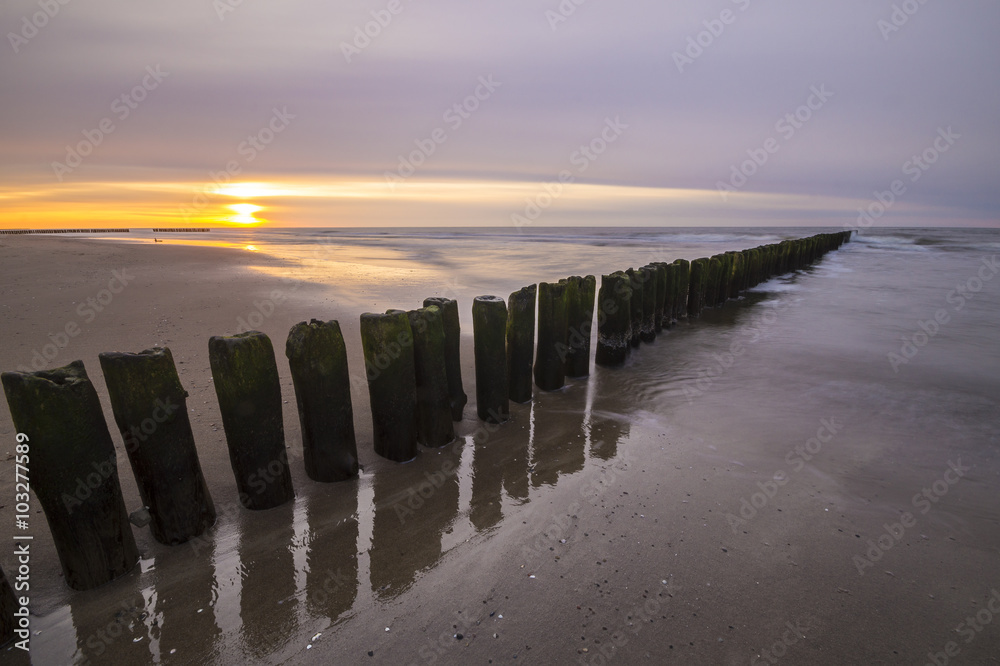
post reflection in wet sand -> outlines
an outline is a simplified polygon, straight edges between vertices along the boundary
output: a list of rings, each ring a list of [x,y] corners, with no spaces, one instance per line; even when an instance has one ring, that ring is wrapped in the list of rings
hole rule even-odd
[[[157,567],[161,569],[168,567],[175,570],[175,575],[159,577],[156,584],[155,619],[159,625],[161,659],[173,654],[178,658],[207,658],[218,654],[221,648],[218,643],[222,634],[215,617],[215,607],[218,591],[216,586],[215,567],[211,559],[212,549],[195,554],[186,548],[179,553],[169,551],[170,562],[162,562],[157,558]]]
[[[241,588],[240,592],[241,642],[247,655],[255,660],[263,660],[278,651],[296,635],[298,628],[295,569],[292,549],[295,535],[293,517],[296,502],[290,502],[273,509],[255,512],[244,521],[247,528],[240,534],[238,547]]]
[[[536,404],[535,425],[532,438],[531,485],[536,488],[545,485],[556,485],[560,475],[568,475],[583,470],[586,460],[586,441],[584,437],[584,412],[580,409],[577,392],[564,389],[553,393],[536,392],[535,398]]]
[[[499,524],[503,517],[501,491],[505,490],[510,497],[520,503],[528,502],[528,465],[530,432],[528,428],[518,428],[517,420],[530,418],[530,409],[514,405],[512,412],[514,419],[508,430],[499,430],[487,437],[481,437],[474,445],[471,503],[469,517],[477,532],[481,532]]]
[[[114,654],[119,663],[152,663],[154,655],[151,651],[159,637],[159,631],[152,632],[146,596],[141,590],[123,594],[116,605],[107,605],[105,600],[95,596],[79,595],[70,602],[70,610],[73,623],[77,630],[77,648],[73,663],[107,663],[108,655]],[[139,575],[134,572],[119,582],[134,585]]]
[[[394,598],[410,587],[421,570],[435,565],[442,554],[442,536],[451,527],[458,515],[459,505],[459,486],[457,476],[463,445],[460,441],[438,449],[422,449],[416,460],[410,463],[380,470],[373,476],[374,496],[374,515],[372,544],[370,553],[371,585],[376,598],[387,599]]]
[[[308,519],[306,589],[306,610],[311,616],[328,618],[333,624],[353,606],[358,593],[358,542],[359,534],[358,511],[358,497],[359,481],[355,479],[332,484],[323,492],[308,496],[307,511]]]

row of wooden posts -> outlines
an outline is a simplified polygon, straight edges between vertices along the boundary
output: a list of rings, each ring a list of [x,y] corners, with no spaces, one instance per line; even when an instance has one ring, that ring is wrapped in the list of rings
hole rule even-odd
[[[818,235],[695,260],[654,263],[602,276],[599,292],[594,275],[526,286],[508,297],[480,296],[472,302],[477,412],[481,420],[500,424],[509,417],[509,402],[530,402],[533,388],[558,391],[569,377],[588,376],[596,295],[598,329],[595,362],[603,367],[623,364],[631,350],[679,320],[720,304],[771,277],[804,267],[848,240],[850,231]],[[30,484],[46,516],[68,586],[88,590],[128,573],[139,557],[121,491],[115,449],[98,395],[80,360],[46,372],[3,372],[2,381],[15,428],[30,437]],[[455,439],[454,422],[461,420],[467,400],[461,376],[458,302],[445,298],[427,298],[419,310],[361,314],[360,324],[372,415],[374,451],[381,456],[400,463],[416,457],[419,445],[441,447]],[[156,348],[137,353],[99,354],[114,416],[156,541],[172,546],[200,535],[216,521],[215,507],[201,470],[182,387],[169,348]],[[241,504],[252,511],[273,508],[294,499],[285,442],[279,377],[272,344],[266,334],[254,331],[209,339],[210,365]],[[285,345],[300,419],[305,469],[311,479],[328,483],[357,476],[358,462],[346,347],[338,322],[314,320],[293,325]],[[0,587],[0,623],[7,629],[9,586],[4,578]]]

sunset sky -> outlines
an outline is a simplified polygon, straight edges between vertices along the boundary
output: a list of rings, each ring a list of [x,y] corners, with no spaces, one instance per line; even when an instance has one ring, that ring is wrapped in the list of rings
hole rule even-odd
[[[92,0],[8,0],[0,10],[3,96],[0,228],[205,226],[260,223],[284,226],[802,225],[843,226],[869,211],[868,225],[1000,226],[998,154],[1000,147],[1000,5],[995,0],[679,1],[535,0],[374,0],[348,3],[210,0],[145,3]]]

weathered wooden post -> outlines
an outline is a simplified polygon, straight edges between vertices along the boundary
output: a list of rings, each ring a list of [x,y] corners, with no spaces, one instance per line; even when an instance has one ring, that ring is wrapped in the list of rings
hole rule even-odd
[[[462,421],[464,407],[469,399],[464,391],[461,371],[460,350],[461,346],[460,325],[457,301],[443,297],[431,297],[425,299],[423,303],[424,307],[434,305],[440,309],[445,333],[445,361],[453,421]]]
[[[700,258],[691,262],[690,282],[688,304],[688,315],[692,317],[696,317],[700,315],[704,305],[705,294],[707,289],[709,258]]]
[[[137,353],[100,353],[99,357],[109,394],[115,420],[122,437],[141,497],[151,516],[151,531],[156,540],[167,545],[181,544],[201,534],[215,522],[216,512],[201,469],[186,406],[187,393],[181,385],[170,350],[166,348],[153,348]]]
[[[598,296],[598,339],[595,362],[602,366],[612,366],[624,363],[631,346],[631,302],[632,292],[630,276],[621,271],[603,276]]]
[[[406,462],[416,457],[418,451],[416,383],[412,333],[407,312],[396,310],[384,314],[368,313],[361,314],[360,327],[366,367],[373,425],[374,449],[378,455],[397,462]]]
[[[672,264],[676,266],[674,276],[674,302],[675,306],[674,315],[674,319],[678,320],[687,316],[688,312],[688,302],[690,286],[690,262],[684,259],[677,259]]]
[[[292,377],[301,428],[305,471],[310,479],[321,482],[335,482],[355,477],[358,473],[358,459],[346,345],[338,322],[313,319],[309,322],[301,322],[291,327],[286,343],[285,351]]]
[[[532,374],[534,349],[536,285],[530,285],[510,294],[508,301],[508,316],[506,334],[507,371],[509,386],[509,400],[518,403],[526,403],[532,399]]]
[[[48,371],[28,372],[6,372],[0,375],[16,431],[28,436],[23,454],[30,457],[30,485],[45,514],[67,584],[75,590],[89,590],[124,575],[133,568],[139,557],[121,492],[114,446],[99,399],[81,361],[75,361],[66,366]]]
[[[441,310],[436,306],[432,305],[407,313],[414,340],[414,360],[417,407],[418,441],[429,447],[438,447],[446,445],[455,439],[455,432],[452,418],[445,360],[445,335]]]
[[[636,271],[630,267],[625,272],[629,278],[631,290],[630,305],[630,345],[633,347],[638,347],[641,341],[641,337],[643,318],[643,304],[644,300],[643,285]]]
[[[635,272],[642,285],[642,314],[640,336],[641,342],[652,343],[656,337],[656,307],[658,295],[657,289],[656,270],[653,266],[644,266]]]
[[[655,262],[651,264],[655,272],[656,290],[656,300],[654,314],[654,329],[657,334],[665,328],[669,327],[669,316],[667,312],[667,303],[669,299],[668,288],[668,264],[661,262]]]
[[[565,367],[568,350],[568,291],[576,286],[566,282],[554,283],[541,282],[538,286],[538,339],[534,370],[535,383],[541,390],[552,391],[562,388],[565,383]]]
[[[567,316],[568,328],[568,353],[565,365],[565,376],[570,377],[583,377],[589,375],[590,356],[596,286],[596,277],[591,274],[585,277],[573,276],[567,280],[575,283],[575,297],[568,302]]]
[[[509,417],[509,395],[506,368],[506,349],[505,338],[508,313],[503,299],[496,296],[479,296],[474,299],[472,311],[473,316],[477,409],[478,417],[484,421],[495,423],[506,421]]]
[[[227,441],[231,463],[243,506],[253,511],[273,508],[292,500],[294,496],[284,436],[279,378],[272,344],[267,335],[256,330],[230,336],[212,336],[209,342],[209,359]]]
[[[719,255],[709,258],[708,269],[708,274],[704,307],[714,307],[719,305],[719,295],[721,283],[722,267],[722,263]]]

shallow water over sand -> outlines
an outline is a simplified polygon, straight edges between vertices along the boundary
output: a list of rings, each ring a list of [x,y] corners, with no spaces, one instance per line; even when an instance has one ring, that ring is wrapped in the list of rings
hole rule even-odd
[[[249,232],[232,240],[288,259],[288,266],[266,269],[279,277],[320,281],[343,311],[352,367],[360,367],[357,314],[394,307],[416,307],[420,297],[438,294],[459,298],[462,317],[464,379],[469,399],[456,443],[397,466],[373,455],[363,376],[354,376],[355,413],[363,471],[358,481],[320,485],[296,476],[296,502],[267,512],[245,512],[224,492],[213,493],[220,519],[206,539],[173,548],[155,545],[145,551],[141,570],[91,593],[71,593],[54,580],[42,583],[46,605],[34,622],[33,661],[115,663],[358,663],[372,658],[381,663],[454,663],[517,658],[528,663],[591,662],[605,644],[622,664],[649,657],[687,663],[745,663],[781,636],[786,622],[804,622],[806,638],[789,648],[789,663],[891,663],[917,661],[955,637],[954,627],[989,594],[1000,553],[1000,345],[1000,281],[989,266],[1000,245],[997,231],[887,230],[856,238],[812,268],[762,284],[744,297],[678,325],[635,351],[624,368],[600,368],[554,393],[537,392],[531,405],[512,405],[512,421],[490,430],[475,420],[470,305],[479,293],[507,294],[528,283],[685,257],[689,259],[815,232],[785,229],[747,232],[536,230],[532,239],[478,232],[336,234],[335,248],[318,261],[302,232]],[[868,568],[858,569],[857,559],[905,511],[918,523]],[[914,497],[959,461],[970,469],[922,512]],[[995,654],[996,639],[987,633],[961,648],[968,659]],[[297,423],[285,416],[292,467],[302,468]],[[627,614],[636,605],[656,606],[646,630]],[[309,312],[309,304],[296,295],[288,316]],[[202,459],[226,453],[198,441]],[[352,258],[351,267],[327,265],[333,255]],[[630,639],[622,643],[609,638],[618,629]]]

